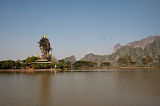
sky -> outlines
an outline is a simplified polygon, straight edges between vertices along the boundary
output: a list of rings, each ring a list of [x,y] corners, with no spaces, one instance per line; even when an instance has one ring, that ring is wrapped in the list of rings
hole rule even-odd
[[[150,35],[160,35],[160,0],[0,0],[0,60],[6,60],[10,59],[15,60],[21,59],[22,60],[27,58],[30,54],[35,55],[37,51],[40,57],[41,54],[38,43],[37,43],[45,33],[50,42],[53,49],[52,53],[57,59],[61,59],[73,55],[75,55],[77,59],[83,58],[85,54],[92,53],[99,55],[107,55],[112,53],[114,48],[115,44],[120,43],[121,45],[125,45],[129,42],[142,39]]]

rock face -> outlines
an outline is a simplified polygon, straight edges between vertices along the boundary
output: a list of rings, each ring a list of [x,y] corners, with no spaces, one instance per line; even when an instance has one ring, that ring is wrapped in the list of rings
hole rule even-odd
[[[107,60],[108,60],[109,56],[107,55],[96,55],[92,53],[85,55],[84,58],[80,59],[82,61],[86,61],[95,62],[99,65]]]
[[[42,59],[47,59],[45,60],[51,61],[51,54],[49,54],[49,51],[53,48],[50,47],[50,43],[48,39],[47,39],[45,35],[40,39],[41,40],[37,43],[39,43],[39,45],[42,55]]]
[[[114,54],[117,50],[121,48],[121,46],[118,42],[114,47],[113,53],[114,51]]]
[[[63,58],[64,62],[69,62],[67,61],[71,62],[71,64],[75,63],[76,61],[76,59],[74,55],[73,55],[69,57],[66,57],[64,60]]]
[[[150,36],[146,38],[139,41],[135,41],[127,44],[127,46],[133,47],[134,48],[138,48],[139,47],[144,49],[146,46],[154,42],[155,40],[160,39],[160,36],[156,35],[158,36]]]
[[[117,65],[117,59],[124,56],[129,55],[133,61],[137,62],[137,64],[141,64],[141,59],[146,56],[150,56],[154,61],[160,53],[160,36],[150,36],[146,38],[139,41],[135,41],[127,44],[128,45],[122,46],[119,44],[117,44],[115,45],[113,53],[109,55],[95,55],[91,53],[84,56],[85,57],[80,60],[87,61],[95,62],[99,65],[103,62],[109,62],[113,65]]]

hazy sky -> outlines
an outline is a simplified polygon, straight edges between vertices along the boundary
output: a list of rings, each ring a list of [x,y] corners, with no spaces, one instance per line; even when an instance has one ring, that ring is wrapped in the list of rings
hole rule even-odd
[[[30,55],[31,53],[35,55],[36,52],[40,53],[38,42],[45,32],[48,39],[50,40],[53,51],[52,53],[59,59],[63,58],[67,56],[75,55],[78,60],[86,54],[91,52],[97,54],[104,55],[112,53],[114,45],[117,43],[124,45],[130,42],[135,40],[139,40],[146,37],[150,35],[160,35],[160,0],[49,0],[0,0],[0,60],[11,59],[17,60],[18,59],[24,59]]]

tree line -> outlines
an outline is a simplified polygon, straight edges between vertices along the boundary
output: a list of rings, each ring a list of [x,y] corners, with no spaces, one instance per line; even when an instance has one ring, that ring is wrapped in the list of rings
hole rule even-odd
[[[11,69],[11,68],[15,69],[26,68],[43,69],[57,68],[58,69],[75,69],[82,68],[93,67],[97,67],[98,65],[97,63],[88,61],[77,61],[74,63],[73,64],[69,61],[65,62],[65,60],[62,60],[64,59],[58,61],[58,64],[52,63],[41,63],[35,64],[34,62],[39,59],[41,59],[36,57],[32,56],[34,57],[29,57],[25,60],[21,61],[19,60],[15,61],[11,60],[0,61],[0,69]],[[134,65],[138,62],[132,60],[131,56],[126,56],[128,55],[121,57],[117,60],[117,62],[118,66],[125,66],[123,67],[132,66],[136,66]],[[156,65],[154,66],[160,66],[160,56],[159,54],[156,60],[157,61],[153,61],[153,59],[149,56],[147,56],[141,59],[141,63],[142,61],[143,66],[147,66],[148,67],[152,65],[152,66]],[[104,62],[99,65],[101,67],[109,67],[113,65],[109,62]]]
[[[28,68],[41,69],[48,69],[55,66],[53,65],[55,64],[50,63],[52,64],[43,63],[45,64],[34,64],[34,62],[40,58],[33,56],[32,57],[28,57],[27,59],[20,61],[22,60],[18,60],[16,61],[10,60],[0,61],[0,69],[24,69]]]
[[[143,57],[141,60],[141,61],[143,65],[143,66],[147,66],[148,67],[152,65],[153,66],[160,66],[160,56],[159,54],[155,61],[153,61],[153,59],[149,56]],[[120,57],[117,61],[117,62],[119,66],[134,66],[136,63],[136,61],[133,61],[131,58],[131,56],[123,56],[125,57]]]

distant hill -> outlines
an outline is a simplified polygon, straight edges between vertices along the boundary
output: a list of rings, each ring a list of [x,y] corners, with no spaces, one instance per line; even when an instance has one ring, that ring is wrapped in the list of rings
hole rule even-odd
[[[137,62],[137,64],[141,64],[141,59],[146,56],[150,56],[154,61],[160,53],[160,36],[156,35],[158,36],[150,36],[144,39],[137,41],[131,42],[124,46],[120,45],[119,43],[115,45],[114,49],[112,54],[108,55],[96,55],[91,53],[84,56],[81,60],[85,61],[89,61],[98,63],[99,66],[102,62],[109,62],[113,64],[114,65],[118,64],[117,63],[117,59],[124,56],[128,55],[131,56],[132,60]]]
[[[72,55],[72,56],[64,58],[64,60],[63,58],[64,62],[69,62],[67,61],[71,62],[71,64],[75,63],[76,61],[76,59],[74,55]]]

